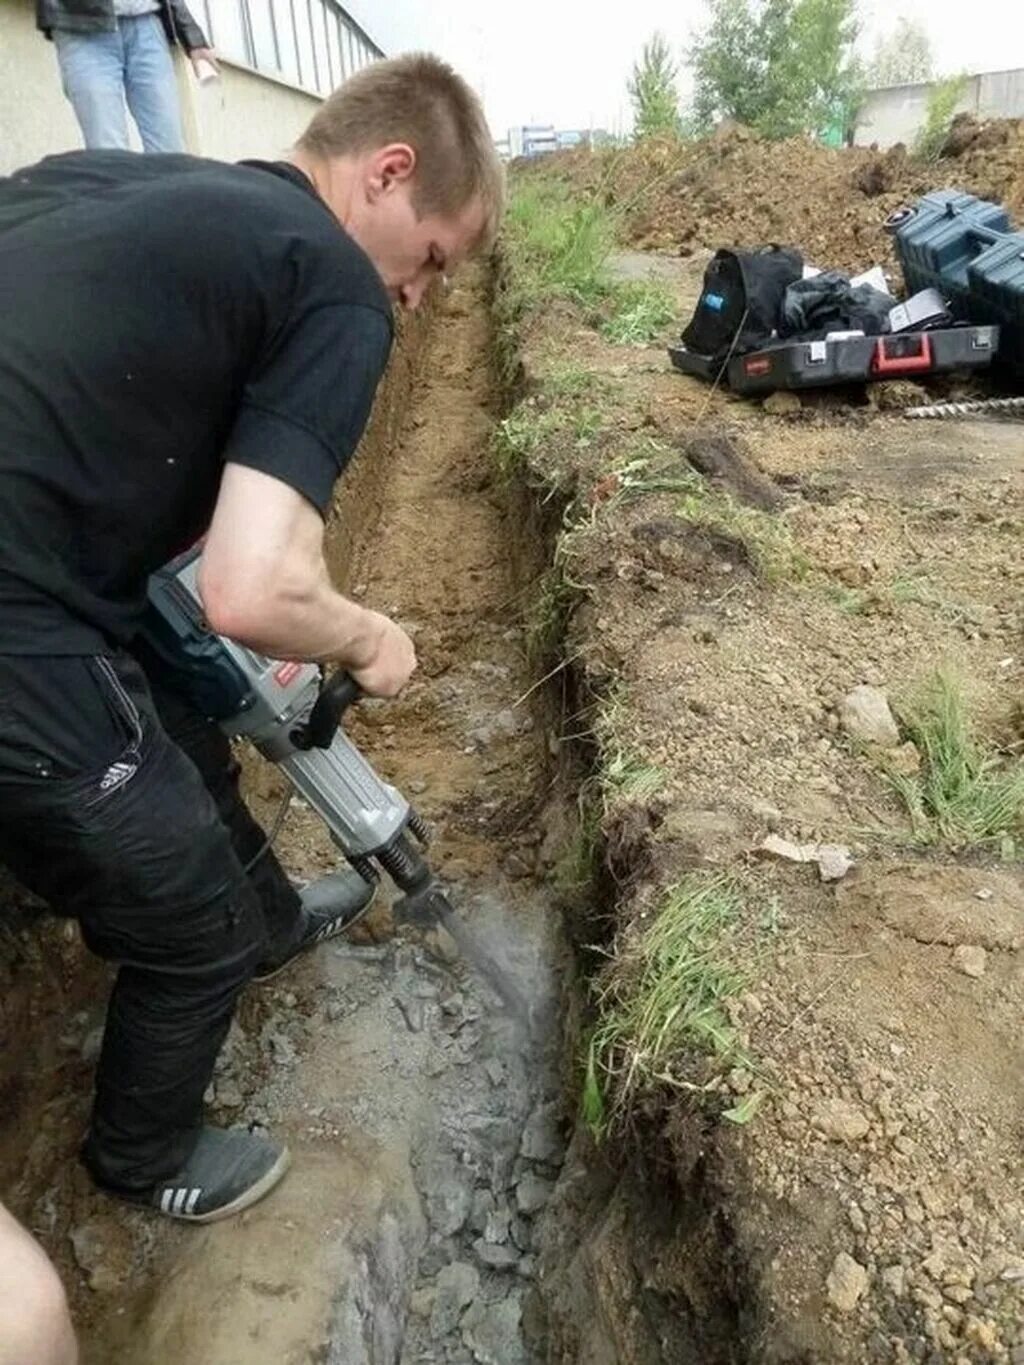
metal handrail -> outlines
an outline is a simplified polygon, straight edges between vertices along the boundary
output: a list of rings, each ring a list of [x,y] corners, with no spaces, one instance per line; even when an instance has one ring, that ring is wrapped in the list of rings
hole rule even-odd
[[[339,0],[323,0],[323,24],[311,0],[282,0],[287,12],[283,21],[290,29],[290,43],[283,42],[276,5],[271,0],[236,0],[243,49],[242,61],[253,70],[278,79],[283,79],[311,93],[325,94],[369,60],[381,59],[386,55]],[[218,45],[216,12],[227,0],[190,0],[213,45]],[[260,59],[252,13],[257,6],[262,7],[273,48],[273,66]],[[310,49],[304,55],[296,13],[304,9]],[[287,48],[292,55],[297,79],[287,70],[283,54]],[[335,27],[336,48],[329,35],[332,20]],[[226,60],[231,61],[233,53],[225,52]],[[334,70],[340,60],[341,71]]]

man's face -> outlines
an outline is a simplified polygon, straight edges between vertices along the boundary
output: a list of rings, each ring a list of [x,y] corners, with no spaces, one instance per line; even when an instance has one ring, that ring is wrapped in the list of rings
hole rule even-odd
[[[416,309],[432,282],[452,273],[478,240],[484,223],[484,207],[475,200],[453,217],[431,214],[419,217],[413,203],[415,188],[411,165],[407,167],[399,155],[381,165],[369,165],[365,193],[359,197],[357,212],[349,219],[348,228],[376,266],[393,300],[408,309]]]

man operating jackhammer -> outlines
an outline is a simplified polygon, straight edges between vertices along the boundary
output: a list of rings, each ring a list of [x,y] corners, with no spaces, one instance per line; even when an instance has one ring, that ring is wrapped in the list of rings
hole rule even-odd
[[[360,438],[392,343],[392,304],[415,309],[433,281],[493,240],[503,203],[503,174],[477,97],[443,62],[412,55],[364,68],[321,106],[287,162],[229,165],[178,155],[139,157],[116,151],[58,155],[0,181],[0,859],[60,913],[76,917],[88,948],[116,965],[83,1160],[98,1186],[177,1219],[206,1222],[242,1211],[273,1187],[287,1168],[287,1149],[267,1136],[203,1126],[202,1102],[240,990],[346,926],[365,909],[373,890],[350,870],[296,892],[237,794],[238,769],[221,732],[147,671],[137,640],[149,574],[205,533],[199,588],[211,629],[268,656],[340,664],[370,696],[394,696],[415,669],[414,646],[398,624],[337,594],[325,568],[322,532],[334,485]],[[58,1279],[32,1239],[0,1210],[0,1364],[67,1365],[75,1350]]]

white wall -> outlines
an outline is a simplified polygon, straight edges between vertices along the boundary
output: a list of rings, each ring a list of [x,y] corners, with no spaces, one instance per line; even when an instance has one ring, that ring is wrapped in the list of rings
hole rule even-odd
[[[900,142],[910,145],[924,126],[931,84],[920,83],[885,88],[868,93],[858,115],[855,141],[858,146],[876,144],[883,149]],[[983,117],[1024,117],[1024,68],[973,76],[967,79],[955,112],[970,112]]]

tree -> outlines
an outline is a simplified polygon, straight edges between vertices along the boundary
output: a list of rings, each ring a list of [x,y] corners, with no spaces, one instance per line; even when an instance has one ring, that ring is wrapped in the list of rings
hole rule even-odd
[[[930,38],[924,25],[917,21],[900,16],[890,34],[876,43],[874,56],[868,71],[868,83],[875,88],[930,81],[934,75],[934,61]]]
[[[643,48],[641,57],[634,65],[632,75],[627,86],[634,112],[634,135],[638,139],[664,134],[679,136],[682,130],[676,81],[678,68],[662,35],[656,32]]]
[[[692,61],[695,86],[694,112],[699,125],[705,129],[726,116],[748,125],[771,138],[816,131],[852,114],[862,87],[862,72],[852,50],[858,33],[855,0],[711,0],[711,19],[706,31],[696,39]]]

